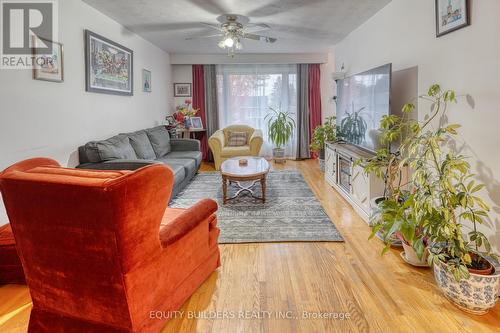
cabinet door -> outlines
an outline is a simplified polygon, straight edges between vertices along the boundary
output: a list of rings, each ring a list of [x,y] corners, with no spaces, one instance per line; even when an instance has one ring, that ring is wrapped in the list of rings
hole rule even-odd
[[[370,213],[370,185],[368,176],[364,172],[363,168],[361,166],[353,167],[352,173],[351,186],[351,192],[352,198],[366,213]]]
[[[336,176],[335,178],[336,172],[336,168],[335,153],[332,149],[328,148],[326,148],[325,153],[325,177],[327,181],[331,184],[335,183],[336,181]]]

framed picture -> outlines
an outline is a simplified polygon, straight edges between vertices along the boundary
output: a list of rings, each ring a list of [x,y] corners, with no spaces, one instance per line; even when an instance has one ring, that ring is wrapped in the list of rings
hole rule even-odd
[[[192,93],[191,92],[191,83],[174,83],[174,97],[191,97]]]
[[[203,129],[203,125],[202,122],[201,117],[191,117],[190,120],[191,126],[189,126],[193,129]]]
[[[123,46],[90,31],[85,29],[85,51],[86,73],[86,91],[91,92],[129,96],[133,95],[133,51]]]
[[[176,125],[176,122],[174,117],[169,115],[170,116],[166,116],[166,121],[168,126],[172,126]]]
[[[40,38],[33,37],[33,55],[39,59],[43,59],[43,61],[37,61],[33,69],[33,79],[37,80],[41,80],[55,82],[64,82],[63,53],[63,44]],[[52,54],[40,54],[37,47],[39,43],[52,44]]]
[[[151,92],[151,71],[144,69],[142,71],[142,76],[143,92]]]
[[[436,37],[439,37],[451,32],[470,25],[470,0],[435,0],[436,22]]]

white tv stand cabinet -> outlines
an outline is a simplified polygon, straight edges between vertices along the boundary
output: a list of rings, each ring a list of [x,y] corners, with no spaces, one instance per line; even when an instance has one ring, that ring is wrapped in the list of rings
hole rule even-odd
[[[327,143],[325,149],[325,180],[347,200],[366,223],[369,223],[371,208],[371,203],[375,198],[383,195],[384,189],[384,181],[371,174],[367,175],[364,171],[361,165],[353,166],[354,161],[361,158],[366,159],[374,156],[374,155],[347,143]]]

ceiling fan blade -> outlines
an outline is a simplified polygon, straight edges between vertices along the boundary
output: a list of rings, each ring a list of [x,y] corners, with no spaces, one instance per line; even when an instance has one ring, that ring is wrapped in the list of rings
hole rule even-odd
[[[219,31],[223,31],[223,30],[219,25],[215,24],[208,23],[202,22],[198,22],[201,24],[205,26]]]
[[[243,38],[259,41],[261,41],[269,43],[273,43],[277,41],[277,39],[272,37],[263,36],[261,35],[251,34],[245,33],[243,36]]]
[[[201,39],[217,37],[222,37],[225,35],[221,34],[213,34],[211,35],[207,35],[193,36],[185,38],[185,40],[192,40]]]
[[[188,0],[190,3],[214,15],[219,15],[222,13],[227,13],[231,11],[226,7],[221,5],[220,1],[214,0]]]
[[[245,26],[244,27],[244,31],[247,33],[253,33],[257,32],[270,30],[272,28],[268,25],[263,23],[258,23],[260,24],[249,24]]]

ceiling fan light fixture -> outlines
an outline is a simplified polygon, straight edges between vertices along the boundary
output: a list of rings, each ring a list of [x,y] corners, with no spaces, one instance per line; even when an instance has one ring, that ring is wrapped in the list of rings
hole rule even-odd
[[[224,45],[229,48],[232,48],[234,46],[235,42],[233,38],[231,37],[226,37],[224,41]]]

